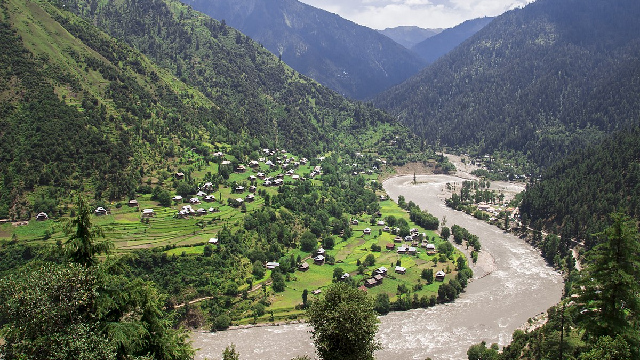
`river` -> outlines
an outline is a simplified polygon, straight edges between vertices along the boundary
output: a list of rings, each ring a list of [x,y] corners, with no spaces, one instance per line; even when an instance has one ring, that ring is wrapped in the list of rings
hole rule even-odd
[[[395,200],[400,194],[408,201],[412,201],[438,218],[446,217],[446,226],[459,225],[479,236],[482,247],[481,255],[477,265],[473,267],[476,276],[456,302],[431,308],[392,313],[382,317],[378,337],[384,347],[375,354],[378,360],[414,359],[453,360],[467,359],[466,352],[469,346],[483,341],[505,345],[510,342],[513,331],[525,324],[528,319],[544,312],[560,300],[563,286],[561,276],[547,265],[537,251],[520,239],[463,213],[447,208],[443,202],[446,183],[462,182],[463,178],[447,175],[418,175],[416,184],[412,184],[413,176],[396,177],[385,181],[383,185],[389,196]],[[299,355],[310,355],[313,359],[314,351],[308,328],[305,324],[270,326],[214,333],[194,332],[191,337],[194,346],[198,349],[196,359],[220,359],[224,348],[231,343],[235,343],[241,359],[287,360]]]

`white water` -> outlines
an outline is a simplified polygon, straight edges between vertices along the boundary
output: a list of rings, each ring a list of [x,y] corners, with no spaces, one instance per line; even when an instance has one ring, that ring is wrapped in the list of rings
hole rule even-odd
[[[563,285],[561,276],[548,267],[537,251],[520,239],[465,214],[445,207],[442,201],[443,190],[447,182],[462,182],[462,178],[445,175],[425,175],[417,177],[418,185],[412,185],[413,176],[396,177],[385,181],[383,187],[394,201],[400,194],[440,219],[446,216],[448,226],[456,224],[466,228],[480,239],[482,250],[478,265],[474,269],[476,279],[469,284],[465,292],[454,303],[423,309],[392,313],[382,317],[378,337],[384,348],[375,354],[378,360],[423,359],[430,356],[433,360],[466,359],[466,352],[469,346],[483,341],[505,345],[510,342],[513,331],[523,325],[530,318],[544,312],[560,300]],[[263,327],[214,333],[194,332],[191,337],[195,347],[200,348],[195,359],[220,359],[225,347],[234,342],[242,359],[290,359],[299,355],[314,355],[314,350],[307,325],[301,324],[271,327]]]

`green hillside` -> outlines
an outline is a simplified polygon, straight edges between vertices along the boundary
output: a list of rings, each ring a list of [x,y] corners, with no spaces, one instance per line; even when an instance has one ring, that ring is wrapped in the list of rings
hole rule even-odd
[[[567,1],[541,0],[501,15],[461,45],[414,77],[379,96],[374,103],[388,110],[429,140],[483,154],[506,150],[520,152],[539,165],[549,165],[576,149],[639,120],[640,67],[637,60],[640,49],[640,27],[637,17],[640,12],[640,5],[637,1],[619,0],[609,2],[572,0]]]

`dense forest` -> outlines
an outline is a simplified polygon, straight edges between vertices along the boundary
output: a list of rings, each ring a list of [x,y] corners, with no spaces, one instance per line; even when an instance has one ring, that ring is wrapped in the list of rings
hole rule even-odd
[[[640,7],[637,1],[619,0],[604,3],[595,0],[579,1],[541,0],[501,15],[447,55],[404,83],[378,96],[374,104],[390,111],[428,140],[450,147],[460,147],[490,154],[497,150],[513,150],[521,152],[538,165],[548,165],[586,144],[601,139],[602,135],[624,128],[625,124],[636,123],[640,116],[638,102],[640,71],[638,60],[640,28],[637,20]]]
[[[635,218],[640,215],[640,129],[634,128],[616,134],[596,146],[580,150],[549,168],[543,175],[542,180],[533,182],[528,185],[520,207],[523,221],[534,229],[546,229],[567,239],[585,239],[588,249],[596,245],[596,234],[602,231],[609,223],[608,214],[615,212],[623,212]]]

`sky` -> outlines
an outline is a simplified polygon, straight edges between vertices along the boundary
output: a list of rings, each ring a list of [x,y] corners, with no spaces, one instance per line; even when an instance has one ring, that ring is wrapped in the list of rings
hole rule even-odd
[[[339,15],[358,24],[377,29],[384,29],[388,27],[405,26],[416,26],[424,28],[449,28],[457,25],[467,20],[487,16],[496,16],[516,7],[522,7],[534,0],[299,0],[302,2]]]

